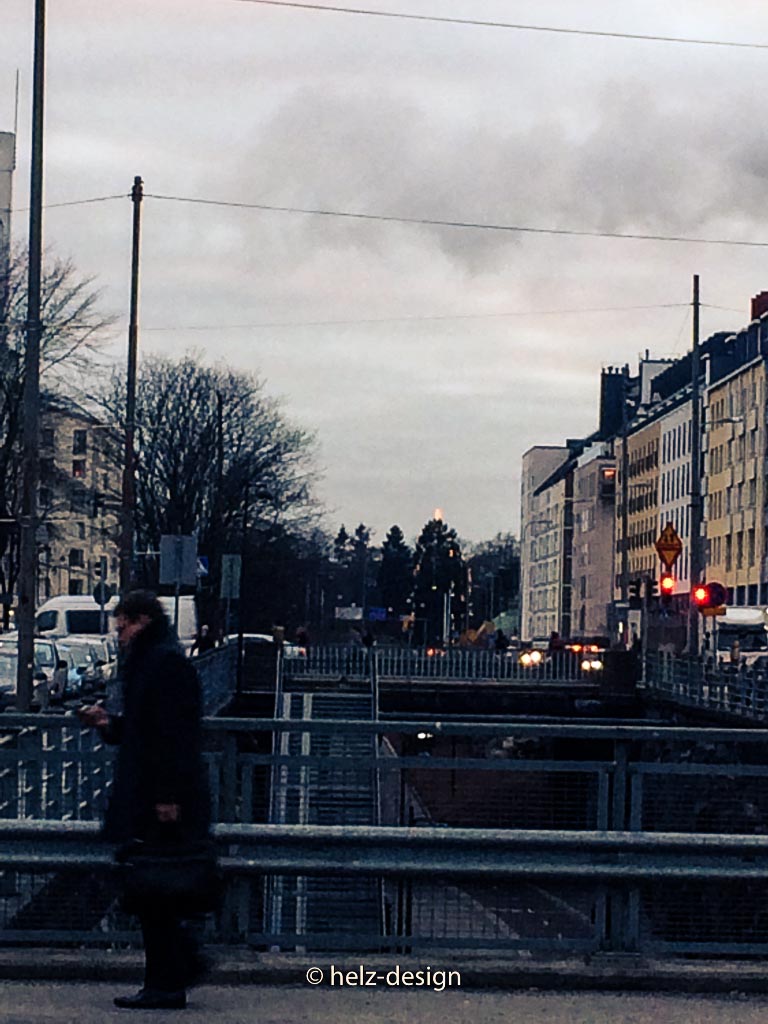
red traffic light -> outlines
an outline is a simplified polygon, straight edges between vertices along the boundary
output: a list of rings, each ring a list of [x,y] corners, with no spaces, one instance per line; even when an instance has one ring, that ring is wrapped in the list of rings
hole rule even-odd
[[[670,595],[674,593],[676,585],[676,581],[674,577],[670,575],[665,575],[661,577],[659,586],[663,595]]]
[[[727,603],[728,593],[727,588],[722,584],[716,581],[712,581],[704,584],[700,584],[694,587],[692,594],[693,600],[697,607],[702,611],[711,609],[724,607]]]

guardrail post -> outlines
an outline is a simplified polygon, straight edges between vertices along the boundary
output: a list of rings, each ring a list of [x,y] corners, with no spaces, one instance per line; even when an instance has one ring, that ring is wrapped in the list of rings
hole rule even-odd
[[[221,820],[227,822],[235,822],[238,798],[237,785],[237,737],[234,733],[224,736],[222,756],[222,778],[220,802]]]

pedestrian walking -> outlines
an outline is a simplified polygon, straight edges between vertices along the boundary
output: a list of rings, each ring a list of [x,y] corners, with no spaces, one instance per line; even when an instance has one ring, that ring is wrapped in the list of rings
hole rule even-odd
[[[125,596],[114,610],[118,639],[123,649],[123,707],[121,715],[112,715],[99,705],[81,709],[82,722],[100,729],[107,742],[119,744],[112,790],[104,825],[104,836],[122,849],[166,852],[164,870],[179,871],[189,849],[209,837],[210,813],[207,779],[202,757],[201,692],[196,670],[175,640],[167,616],[155,595],[147,591],[135,591]],[[192,932],[185,924],[185,905],[162,898],[149,900],[134,892],[126,908],[139,916],[145,948],[145,983],[136,995],[115,998],[115,1005],[123,1009],[183,1008],[186,1004],[186,990],[199,976],[205,964]]]

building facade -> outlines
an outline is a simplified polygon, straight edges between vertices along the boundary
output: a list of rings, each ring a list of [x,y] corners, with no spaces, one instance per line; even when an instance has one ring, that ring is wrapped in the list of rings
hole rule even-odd
[[[41,447],[39,504],[42,523],[39,531],[38,602],[63,594],[90,594],[106,567],[106,581],[116,584],[119,572],[119,524],[120,474],[114,463],[108,428],[86,412],[68,403],[49,403],[41,419]]]
[[[617,500],[615,508],[616,568],[614,579],[614,598],[619,599],[622,589],[623,517],[623,498],[627,499],[627,567],[630,580],[656,578],[658,571],[659,559],[655,547],[658,531],[660,420],[644,417],[631,425],[626,437],[628,472],[626,483],[622,476],[624,438],[617,439]]]
[[[691,483],[692,427],[692,405],[689,388],[685,400],[671,403],[669,411],[660,410],[659,418],[660,432],[659,503],[659,515],[657,525],[657,537],[669,523],[673,526],[682,543],[682,550],[672,569],[676,582],[675,594],[682,595],[690,593]]]
[[[559,630],[562,592],[562,548],[565,483],[561,481],[541,493],[536,493],[541,486],[570,456],[566,446],[535,446],[523,455],[522,465],[521,502],[521,615],[520,636],[526,639],[547,636],[554,630]]]
[[[615,503],[617,474],[612,442],[606,441],[590,446],[579,457],[574,471],[573,504],[574,529],[572,546],[571,633],[574,637],[608,636],[610,626],[610,606],[613,598]]]
[[[711,383],[707,390],[705,445],[705,546],[708,578],[721,582],[729,589],[729,605],[768,605],[768,561],[766,549],[767,513],[765,475],[767,386],[765,357],[768,323],[765,317],[753,332],[755,338],[747,353],[759,348],[757,355]]]

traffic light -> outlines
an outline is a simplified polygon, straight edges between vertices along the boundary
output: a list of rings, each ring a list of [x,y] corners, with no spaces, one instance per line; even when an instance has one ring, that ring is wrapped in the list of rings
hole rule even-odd
[[[669,573],[664,573],[659,580],[659,588],[661,596],[661,603],[663,607],[668,607],[671,605],[673,596],[676,588],[676,581],[673,575]]]
[[[641,580],[635,579],[628,582],[628,596],[630,609],[636,610],[641,607],[641,588],[642,584]]]
[[[727,603],[727,589],[719,582],[713,581],[694,586],[692,594],[693,601],[701,613],[713,615],[722,614]]]

